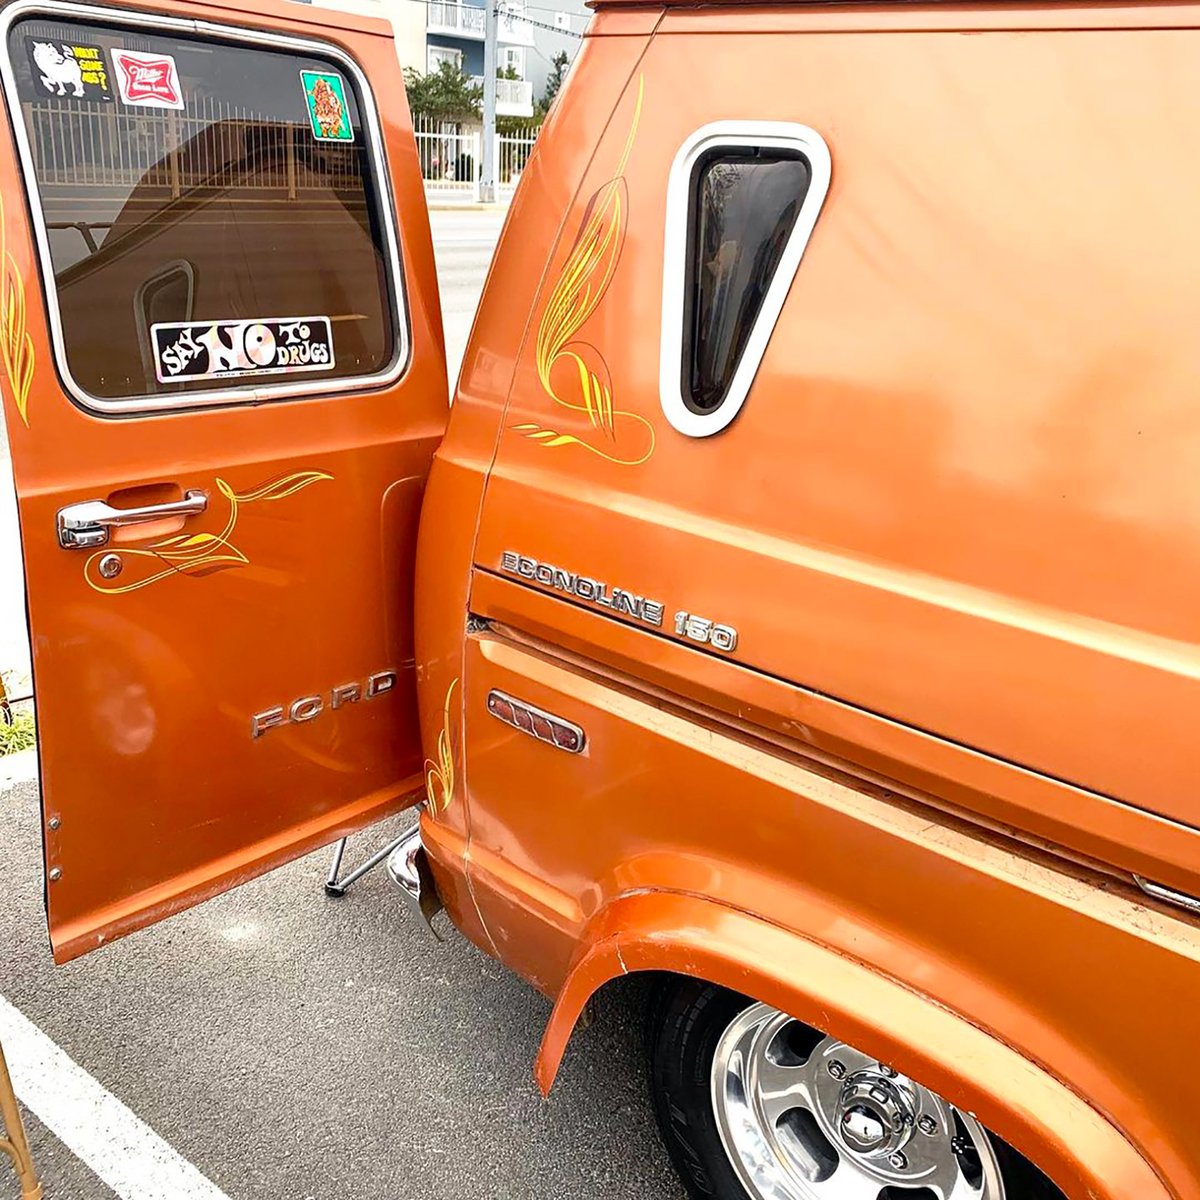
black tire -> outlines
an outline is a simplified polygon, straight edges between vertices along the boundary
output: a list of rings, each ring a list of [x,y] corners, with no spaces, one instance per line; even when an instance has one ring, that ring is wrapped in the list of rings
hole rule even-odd
[[[727,1027],[752,1001],[732,991],[689,978],[681,977],[667,979],[651,998],[647,1011],[646,1041],[651,1098],[663,1140],[690,1197],[694,1200],[750,1200],[725,1152],[712,1106],[710,1082],[712,1063],[718,1042]],[[1003,1177],[1008,1200],[1064,1200],[1063,1194],[1035,1165],[990,1133]]]

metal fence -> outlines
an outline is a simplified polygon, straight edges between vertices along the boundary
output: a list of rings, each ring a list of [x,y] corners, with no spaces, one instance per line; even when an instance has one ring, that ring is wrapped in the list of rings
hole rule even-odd
[[[283,192],[292,198],[309,187],[361,189],[360,162],[355,146],[313,141],[302,127],[206,96],[197,99],[188,113],[127,110],[116,105],[88,106],[45,99],[30,106],[31,142],[41,185],[72,188],[163,188],[176,196],[196,188],[252,188]],[[425,190],[429,200],[472,202],[478,200],[482,157],[482,132],[459,123],[417,118],[414,132]],[[495,137],[496,184],[501,199],[512,195],[533,149],[538,129]]]
[[[465,129],[458,123],[415,118],[414,127],[425,190],[428,200],[470,203],[478,200],[482,158],[482,132],[478,129]],[[496,183],[500,198],[510,198],[526,166],[536,140],[538,128],[515,135],[497,135],[495,145]]]
[[[196,188],[251,188],[284,191],[291,197],[310,186],[361,189],[360,165],[354,148],[321,142],[317,153],[304,128],[209,97],[198,97],[188,113],[128,110],[116,105],[90,106],[47,100],[29,106],[32,149],[41,185],[104,188],[162,187],[175,195]]]
[[[536,140],[538,130],[534,129],[525,134],[498,136],[497,141],[496,162],[498,188],[501,193],[511,195],[524,171]]]
[[[482,137],[480,131],[464,132],[458,123],[438,121],[428,118],[414,118],[414,129],[426,194],[429,199],[471,202],[477,199],[482,150]]]

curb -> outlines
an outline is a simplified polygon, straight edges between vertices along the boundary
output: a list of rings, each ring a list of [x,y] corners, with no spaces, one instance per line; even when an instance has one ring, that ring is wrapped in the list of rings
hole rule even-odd
[[[506,212],[509,206],[507,203],[502,204],[498,203],[491,204],[473,203],[454,203],[450,202],[438,203],[427,203],[427,212]]]

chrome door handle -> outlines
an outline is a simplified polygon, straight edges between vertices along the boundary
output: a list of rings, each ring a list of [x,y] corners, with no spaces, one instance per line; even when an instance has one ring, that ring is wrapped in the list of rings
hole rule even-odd
[[[60,547],[67,549],[77,548],[92,549],[108,544],[110,528],[161,520],[166,518],[194,516],[205,512],[208,501],[207,494],[200,490],[188,490],[181,500],[136,508],[118,509],[100,500],[89,500],[66,506],[57,512],[57,530]]]

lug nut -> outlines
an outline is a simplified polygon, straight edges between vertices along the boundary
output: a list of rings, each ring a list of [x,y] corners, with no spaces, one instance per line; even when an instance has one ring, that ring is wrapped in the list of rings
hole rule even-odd
[[[905,1155],[899,1151],[895,1151],[888,1156],[888,1161],[891,1166],[898,1170],[904,1169],[907,1165],[907,1160]]]
[[[831,1076],[836,1079],[842,1079],[846,1073],[846,1069],[843,1063],[839,1060],[834,1059],[829,1062],[827,1068]]]
[[[893,1068],[881,1063],[878,1066],[879,1072],[884,1076],[888,1078],[894,1078],[897,1073]]]
[[[918,1120],[918,1127],[923,1134],[932,1135],[937,1131],[937,1124],[933,1117],[925,1115]]]

